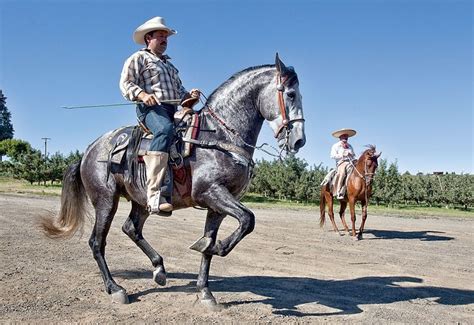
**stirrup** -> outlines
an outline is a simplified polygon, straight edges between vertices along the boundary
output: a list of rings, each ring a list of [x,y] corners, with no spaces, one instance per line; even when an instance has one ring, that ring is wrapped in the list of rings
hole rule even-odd
[[[165,199],[161,197],[161,192],[157,192],[159,193],[155,194],[149,203],[147,207],[147,211],[151,214],[153,214],[163,216],[171,216],[173,208],[173,206],[169,203],[165,202],[160,204],[159,202]]]

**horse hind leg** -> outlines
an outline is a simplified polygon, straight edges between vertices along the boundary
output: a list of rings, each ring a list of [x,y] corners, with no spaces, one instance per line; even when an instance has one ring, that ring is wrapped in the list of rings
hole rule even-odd
[[[341,235],[337,226],[335,222],[334,213],[334,208],[333,197],[331,193],[330,192],[326,192],[325,195],[325,199],[328,205],[328,214],[330,218],[333,228],[334,232],[339,233],[337,234]]]
[[[142,231],[144,225],[149,215],[145,207],[141,206],[136,202],[132,201],[132,208],[128,217],[122,227],[122,231],[129,236],[129,237],[146,255],[150,260],[155,270],[153,273],[153,279],[157,284],[162,286],[166,285],[166,273],[162,257],[158,254],[143,236]]]
[[[345,219],[345,212],[347,205],[347,201],[341,200],[340,203],[340,210],[339,212],[340,218],[346,232],[349,232],[349,229]]]
[[[94,227],[89,241],[89,245],[100,270],[104,283],[106,292],[112,296],[112,301],[125,304],[129,302],[126,290],[115,282],[111,274],[105,259],[105,254],[106,238],[118,206],[119,198],[118,194],[112,197],[102,197],[99,199],[94,200],[93,204],[95,209],[96,218]]]

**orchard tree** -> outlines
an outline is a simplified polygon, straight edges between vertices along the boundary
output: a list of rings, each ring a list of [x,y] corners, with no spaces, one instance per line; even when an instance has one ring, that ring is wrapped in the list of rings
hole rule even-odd
[[[19,156],[33,151],[32,147],[31,146],[27,141],[16,139],[6,139],[2,141],[0,141],[0,156],[4,156],[5,155],[14,160],[18,159]]]

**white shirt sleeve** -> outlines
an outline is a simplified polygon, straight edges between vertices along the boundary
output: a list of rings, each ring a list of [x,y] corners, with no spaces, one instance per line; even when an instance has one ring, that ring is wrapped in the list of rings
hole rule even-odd
[[[342,147],[340,143],[340,141],[332,146],[330,156],[331,158],[336,160],[337,161],[343,158],[343,152]]]

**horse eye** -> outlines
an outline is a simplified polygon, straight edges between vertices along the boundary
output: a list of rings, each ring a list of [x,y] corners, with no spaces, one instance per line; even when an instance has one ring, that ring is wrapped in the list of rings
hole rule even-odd
[[[296,95],[296,92],[294,91],[289,91],[288,93],[287,91],[287,95],[290,99],[294,99]]]

